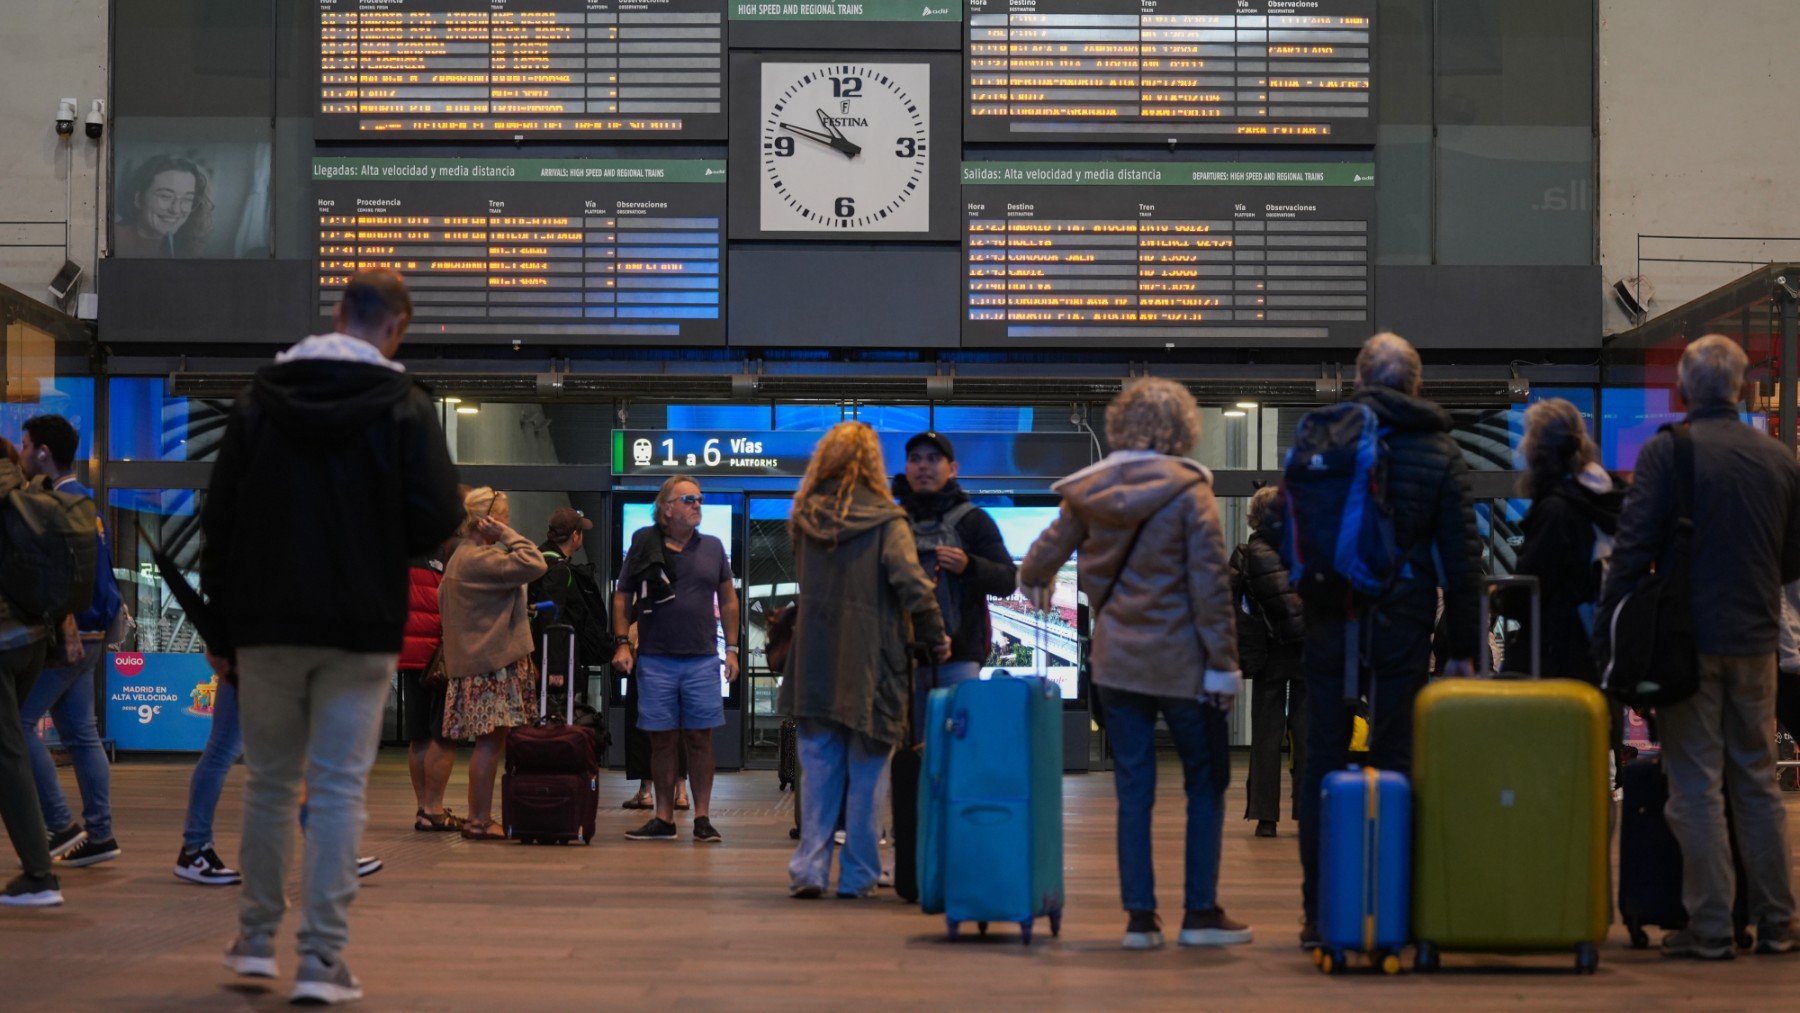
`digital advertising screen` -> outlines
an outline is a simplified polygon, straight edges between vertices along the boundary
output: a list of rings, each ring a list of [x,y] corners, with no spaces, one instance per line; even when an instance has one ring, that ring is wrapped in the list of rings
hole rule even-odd
[[[1374,144],[1373,70],[1375,0],[967,0],[967,85],[965,140],[972,142],[1135,143]]]
[[[318,140],[500,138],[556,139],[651,138],[719,140],[725,138],[725,0],[317,0],[319,89],[313,131]]]
[[[991,652],[981,671],[984,679],[1001,670],[1020,676],[1043,676],[1057,685],[1065,701],[1078,698],[1081,640],[1079,632],[1076,561],[1073,556],[1058,573],[1051,612],[1038,612],[1019,591],[1004,599],[990,599]],[[1052,506],[999,506],[985,508],[999,527],[1008,550],[1016,563],[1021,562],[1038,535],[1056,519],[1060,508]]]
[[[506,340],[539,344],[723,344],[721,311],[725,167],[723,161],[663,160],[362,158],[332,157],[312,162],[318,233],[318,308],[328,320],[343,286],[358,269],[389,266],[405,274],[416,308],[409,334],[413,339],[449,343]]]
[[[962,332],[965,345],[1031,348],[1124,345],[1168,348],[1359,344],[1371,329],[1374,166],[1364,163],[963,163],[965,306]]]

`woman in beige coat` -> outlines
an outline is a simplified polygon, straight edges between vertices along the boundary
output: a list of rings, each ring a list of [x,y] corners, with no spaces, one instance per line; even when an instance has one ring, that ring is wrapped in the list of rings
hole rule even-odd
[[[462,537],[446,566],[439,592],[443,631],[442,649],[449,683],[445,706],[445,737],[454,740],[474,739],[475,747],[469,763],[468,817],[461,835],[472,840],[505,840],[505,832],[492,818],[494,781],[509,728],[530,724],[536,717],[537,686],[525,585],[547,573],[547,563],[535,543],[508,527],[510,513],[506,495],[484,486],[467,493]]]
[[[1113,454],[1055,485],[1063,500],[1059,516],[1032,546],[1019,572],[1021,586],[1040,608],[1048,608],[1057,571],[1079,549],[1078,577],[1090,600],[1093,618],[1092,679],[1114,755],[1119,863],[1123,902],[1129,916],[1125,949],[1157,949],[1164,942],[1156,909],[1150,828],[1156,777],[1155,726],[1161,713],[1182,762],[1187,800],[1186,886],[1181,945],[1248,944],[1252,932],[1226,916],[1217,899],[1225,791],[1231,772],[1226,716],[1240,684],[1227,555],[1209,470],[1189,457],[1198,441],[1201,421],[1194,400],[1184,386],[1155,378],[1133,384],[1116,397],[1106,412],[1106,431]]]

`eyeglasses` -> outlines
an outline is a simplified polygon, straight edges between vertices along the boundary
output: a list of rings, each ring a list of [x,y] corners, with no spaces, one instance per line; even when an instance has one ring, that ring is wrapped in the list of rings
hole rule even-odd
[[[675,501],[685,505],[701,505],[704,501],[703,495],[697,494],[686,494],[674,498]]]

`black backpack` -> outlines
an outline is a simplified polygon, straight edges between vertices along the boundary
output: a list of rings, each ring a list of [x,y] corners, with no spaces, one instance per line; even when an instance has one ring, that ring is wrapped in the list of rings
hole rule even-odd
[[[97,512],[93,501],[86,496],[27,486],[13,491],[0,498],[0,592],[23,619],[32,622],[57,623],[70,614],[86,609],[93,600],[99,538]]]
[[[1601,675],[1601,688],[1638,711],[1678,703],[1693,695],[1699,688],[1699,654],[1693,610],[1692,579],[1695,481],[1694,444],[1686,424],[1667,426],[1674,441],[1674,464],[1678,516],[1670,543],[1662,554],[1657,568],[1619,601],[1610,614],[1599,618],[1609,625],[1611,652]]]

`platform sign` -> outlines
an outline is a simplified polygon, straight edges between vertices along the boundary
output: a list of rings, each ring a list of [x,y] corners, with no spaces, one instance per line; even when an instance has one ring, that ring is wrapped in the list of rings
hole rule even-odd
[[[109,653],[105,660],[107,728],[119,751],[200,752],[204,747],[212,728],[212,713],[220,685],[203,653]]]
[[[613,475],[639,477],[684,474],[700,477],[801,477],[823,431],[613,430]],[[1062,476],[1092,463],[1091,438],[1084,433],[972,433],[947,435],[955,444],[961,476],[989,478]],[[886,467],[897,472],[905,466],[904,445],[911,432],[885,432],[880,434]]]

